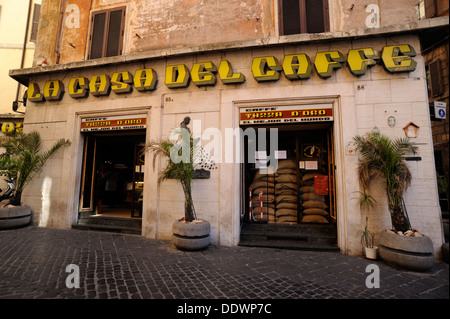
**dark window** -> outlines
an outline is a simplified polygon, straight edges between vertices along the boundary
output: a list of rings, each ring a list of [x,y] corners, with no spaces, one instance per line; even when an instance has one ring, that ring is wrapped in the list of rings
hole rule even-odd
[[[89,41],[90,43],[90,48],[88,58],[93,59],[121,55],[122,53],[122,47],[124,31],[124,23],[125,11],[124,7],[119,9],[115,9],[93,13],[91,20],[91,29]]]
[[[424,0],[425,2],[425,18],[431,18],[436,16],[436,0]]]
[[[328,4],[328,0],[280,0],[280,5],[279,9],[280,15],[280,34],[284,35],[304,33],[317,33],[329,31]]]
[[[33,14],[31,30],[30,39],[31,42],[36,42],[38,29],[39,20],[41,5],[39,4],[34,4],[34,10]]]
[[[428,65],[429,77],[429,84],[431,91],[431,96],[434,97],[442,94],[443,92],[442,88],[441,75],[440,60],[435,60]]]

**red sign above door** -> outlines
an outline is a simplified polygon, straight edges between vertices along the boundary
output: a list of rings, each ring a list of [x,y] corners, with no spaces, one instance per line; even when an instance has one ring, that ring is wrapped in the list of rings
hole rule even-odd
[[[123,130],[128,130],[143,129],[147,127],[147,118],[145,114],[140,114],[138,115],[118,116],[108,117],[104,117],[86,118],[82,119],[81,126],[81,132],[100,131]]]

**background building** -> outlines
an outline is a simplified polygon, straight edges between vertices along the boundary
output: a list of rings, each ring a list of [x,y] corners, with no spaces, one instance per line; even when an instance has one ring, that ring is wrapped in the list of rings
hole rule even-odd
[[[422,49],[422,53],[424,56],[427,74],[428,89],[433,137],[433,141],[435,154],[436,168],[439,175],[445,182],[448,186],[449,180],[449,119],[448,115],[449,93],[449,78],[448,74],[449,60],[449,29],[443,29],[437,32],[423,34],[421,39]],[[438,17],[448,17],[449,13],[449,2],[440,0],[436,1],[427,0],[423,2],[422,18],[427,19]],[[440,191],[440,204],[443,211],[448,216],[449,207],[448,204],[449,192],[448,187],[444,190]],[[435,102],[444,104],[447,116],[443,119],[435,115],[435,110],[434,106]]]
[[[435,170],[425,63],[421,50],[421,35],[439,32],[448,27],[448,18],[419,19],[420,7],[416,0],[390,1],[286,1],[279,0],[210,1],[190,0],[162,1],[48,0],[42,2],[34,68],[11,70],[10,76],[28,87],[28,104],[24,125],[26,131],[38,130],[49,145],[62,136],[71,140],[72,145],[59,153],[24,193],[23,198],[34,209],[37,225],[64,228],[84,226],[100,215],[126,213],[128,221],[139,221],[139,233],[150,238],[170,239],[172,222],[183,214],[184,201],[180,186],[174,181],[158,182],[159,162],[155,171],[141,151],[146,142],[166,136],[188,116],[192,119],[192,129],[201,135],[204,144],[215,140],[204,131],[214,127],[219,145],[227,146],[226,132],[251,128],[258,132],[254,137],[234,142],[243,162],[232,161],[234,154],[214,152],[219,166],[208,178],[194,181],[194,193],[198,216],[210,220],[212,242],[223,245],[251,244],[280,245],[326,249],[336,247],[346,254],[359,254],[361,250],[358,234],[368,214],[375,232],[391,226],[383,192],[376,186],[372,191],[379,200],[375,212],[365,213],[355,208],[354,194],[359,190],[356,174],[357,161],[352,142],[354,136],[376,129],[392,137],[404,136],[408,127],[413,128],[421,154],[408,163],[415,177],[405,199],[413,226],[432,238],[438,257],[443,238]],[[263,224],[249,223],[249,190],[258,179],[263,157],[275,153],[286,176],[271,180],[265,174],[266,187]],[[257,149],[262,153],[249,152],[255,140],[276,127],[280,135],[276,149]],[[97,187],[108,168],[117,175],[116,193],[100,206],[103,193]],[[312,185],[315,194],[304,195]],[[259,200],[252,192],[252,204]],[[246,237],[251,232],[260,239]]]
[[[23,130],[23,120],[25,109],[22,102],[26,87],[9,77],[9,70],[12,68],[18,68],[31,67],[33,63],[34,52],[37,35],[40,7],[41,1],[25,0],[12,1],[4,0],[0,0],[0,88],[0,123],[1,133],[19,131]],[[0,189],[5,189],[6,183],[0,177]],[[20,101],[17,105],[17,112],[13,110],[13,102]]]

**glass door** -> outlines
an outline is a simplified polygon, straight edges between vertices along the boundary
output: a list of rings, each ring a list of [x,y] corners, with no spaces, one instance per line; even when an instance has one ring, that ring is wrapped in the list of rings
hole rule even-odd
[[[145,140],[145,134],[126,134],[96,133],[94,134],[86,134],[84,148],[80,196],[79,212],[94,214],[101,214],[105,216],[126,218],[135,217],[142,218],[142,208],[144,177],[144,168],[145,160],[144,156]]]
[[[134,169],[132,186],[131,193],[129,197],[131,200],[131,217],[142,217],[143,192],[144,188],[144,181],[145,155],[144,151],[145,147],[145,142],[139,139],[135,141],[134,154]]]
[[[95,170],[96,168],[96,163],[97,151],[96,153],[97,145],[97,140],[95,136],[86,135],[85,138],[83,164],[82,177],[81,186],[80,207],[79,212],[88,212],[94,210],[94,200],[96,176]]]

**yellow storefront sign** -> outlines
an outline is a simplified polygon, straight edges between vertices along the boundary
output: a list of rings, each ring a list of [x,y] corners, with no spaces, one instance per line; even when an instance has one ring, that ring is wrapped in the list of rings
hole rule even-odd
[[[256,82],[279,81],[282,72],[290,81],[307,79],[311,77],[313,66],[318,76],[325,79],[331,77],[334,71],[344,67],[345,62],[351,73],[356,76],[363,76],[368,68],[380,62],[389,73],[410,72],[415,70],[417,63],[413,58],[416,54],[414,48],[408,44],[383,47],[381,55],[371,48],[350,49],[346,58],[340,51],[334,50],[316,53],[314,63],[306,53],[284,55],[282,63],[274,56],[254,57],[251,64],[251,72]],[[92,95],[97,97],[109,95],[111,91],[117,94],[126,94],[132,92],[134,86],[139,92],[154,91],[157,87],[157,74],[152,68],[138,69],[134,75],[128,71],[115,72],[111,76],[107,74],[100,74],[94,75],[89,79],[83,76],[74,77],[69,80],[67,90],[70,97],[77,99]],[[228,60],[221,60],[218,69],[212,61],[193,63],[191,70],[184,64],[166,66],[165,84],[169,89],[186,88],[191,80],[198,87],[216,85],[217,76],[224,85],[233,84],[240,84],[246,81],[243,73],[235,71]],[[39,102],[57,100],[61,100],[64,92],[64,83],[59,80],[50,80],[45,82],[41,93],[38,83],[30,83],[27,92],[28,101]]]

